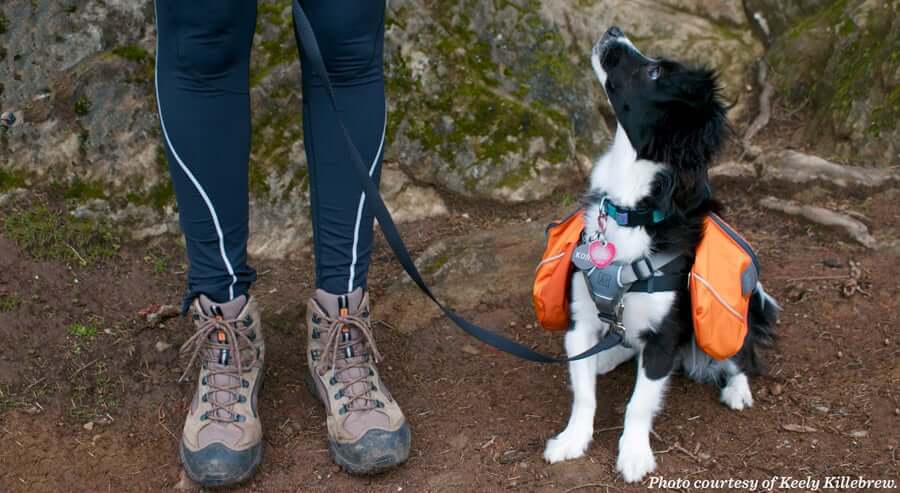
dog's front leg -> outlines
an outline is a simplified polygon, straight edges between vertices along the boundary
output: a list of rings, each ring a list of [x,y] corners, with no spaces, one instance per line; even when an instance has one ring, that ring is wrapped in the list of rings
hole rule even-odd
[[[671,358],[671,356],[659,354],[651,344],[643,349],[638,361],[637,380],[632,397],[627,406],[623,433],[619,442],[619,450],[616,468],[622,475],[626,482],[638,482],[647,474],[656,468],[655,460],[650,444],[649,437],[654,416],[661,408],[672,365],[671,361],[660,361],[660,358]]]
[[[592,438],[596,403],[596,388],[597,366],[596,355],[569,363],[569,370],[573,397],[572,410],[567,427],[558,435],[548,441],[544,454],[544,459],[551,463],[580,457],[585,453]],[[572,314],[575,324],[565,337],[566,353],[571,356],[588,350],[599,341],[599,332],[602,327],[596,315],[596,311],[582,276],[576,275],[572,284],[573,301]]]

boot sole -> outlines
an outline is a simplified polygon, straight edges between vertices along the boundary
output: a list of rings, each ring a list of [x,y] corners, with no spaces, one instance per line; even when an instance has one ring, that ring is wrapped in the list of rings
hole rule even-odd
[[[334,462],[342,468],[348,474],[359,476],[368,476],[380,474],[405,463],[408,458],[410,447],[411,435],[408,423],[404,423],[398,430],[392,432],[383,430],[370,430],[355,444],[342,445],[334,442],[329,435],[329,452]],[[342,452],[343,447],[355,447],[385,450],[384,454],[370,463],[361,463],[352,459]],[[324,404],[312,376],[307,372],[304,378],[305,385],[310,394]]]

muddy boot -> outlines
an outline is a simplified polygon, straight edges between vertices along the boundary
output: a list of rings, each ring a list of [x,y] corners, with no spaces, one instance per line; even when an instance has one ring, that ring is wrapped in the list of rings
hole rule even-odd
[[[405,462],[408,458],[410,446],[410,431],[400,407],[381,380],[375,363],[380,360],[369,319],[368,297],[360,288],[348,295],[337,297],[319,289],[309,302],[307,312],[309,381],[310,390],[325,404],[330,452],[336,463],[351,474],[374,474]]]
[[[198,382],[184,427],[180,450],[180,454],[187,476],[204,487],[235,484],[250,477],[262,459],[262,427],[257,411],[257,395],[261,384],[265,351],[262,331],[256,301],[242,296],[225,304],[216,304],[202,294],[192,305],[190,311],[196,331],[181,348],[182,354],[192,353],[185,375],[191,370],[194,362],[199,360],[200,368]]]

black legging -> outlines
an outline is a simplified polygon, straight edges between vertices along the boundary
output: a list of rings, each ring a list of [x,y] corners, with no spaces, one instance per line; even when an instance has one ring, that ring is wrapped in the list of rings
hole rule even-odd
[[[249,58],[256,21],[256,2],[247,0],[156,0],[158,40],[156,68],[156,89],[161,125],[189,258],[188,301],[202,293],[220,303],[245,294],[257,275],[247,263],[248,211],[248,165],[250,146]],[[352,173],[349,156],[324,88],[310,70],[302,70],[304,142],[308,159],[317,287],[338,295],[365,286],[372,241],[373,217],[364,202],[361,186]],[[309,0],[301,2],[316,34],[347,125],[375,180],[379,179],[386,123],[383,71],[384,0]],[[310,66],[301,56],[302,67]]]

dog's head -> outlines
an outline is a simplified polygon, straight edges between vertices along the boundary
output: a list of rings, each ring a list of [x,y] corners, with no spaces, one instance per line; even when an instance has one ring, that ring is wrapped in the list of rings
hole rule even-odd
[[[716,72],[705,68],[694,68],[672,60],[650,58],[641,53],[618,27],[611,27],[592,49],[592,64],[614,110],[616,118],[626,133],[639,158],[671,165],[680,171],[700,171],[704,174],[709,163],[721,147],[728,130],[725,108],[722,104]]]

